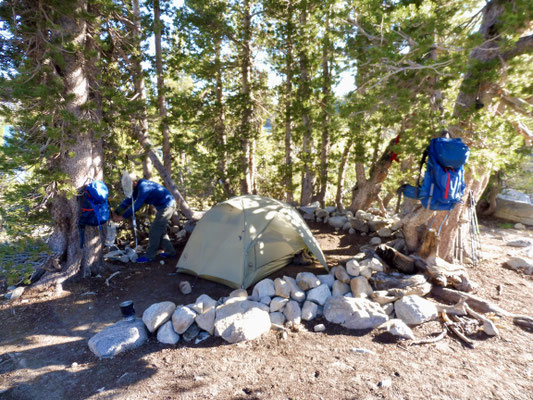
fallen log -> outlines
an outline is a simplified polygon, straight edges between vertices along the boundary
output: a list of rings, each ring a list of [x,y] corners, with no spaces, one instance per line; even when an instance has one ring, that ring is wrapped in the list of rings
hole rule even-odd
[[[470,294],[447,288],[432,286],[431,295],[446,302],[452,303],[456,303],[463,301],[473,309],[479,312],[486,313],[492,312],[498,315],[505,317],[512,318],[514,324],[520,326],[533,330],[533,317],[522,315],[513,314],[490,302],[480,297]]]
[[[413,255],[410,257],[414,259],[416,267],[421,271],[427,274],[432,282],[441,287],[451,286],[459,290],[467,292],[472,291],[476,285],[470,281],[467,271],[464,267],[449,263],[438,257],[433,257],[425,260],[419,256]]]
[[[410,257],[403,254],[397,250],[387,245],[383,244],[376,248],[376,252],[381,259],[386,262],[389,266],[398,270],[403,273],[411,274],[415,272],[416,268],[414,259]]]

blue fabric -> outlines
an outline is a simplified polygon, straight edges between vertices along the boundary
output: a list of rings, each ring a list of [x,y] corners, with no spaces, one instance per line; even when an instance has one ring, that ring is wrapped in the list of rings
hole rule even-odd
[[[135,211],[139,210],[144,204],[153,205],[158,211],[167,208],[174,200],[174,198],[170,192],[163,186],[157,183],[144,179],[140,179],[137,184],[133,192],[134,206]],[[122,215],[125,218],[130,218],[132,215],[131,205],[132,203],[131,198],[126,198],[116,209],[117,214],[122,210],[127,209]]]
[[[110,216],[110,208],[108,202],[108,189],[104,182],[95,180],[86,186],[83,192],[80,207],[81,208],[78,223],[80,234],[80,246],[82,249],[84,245],[85,233],[84,229],[86,225],[93,226],[99,226],[99,229],[102,230],[102,224],[108,221]]]
[[[428,209],[428,202],[430,209],[440,211],[453,209],[456,204],[460,202],[464,194],[466,187],[464,180],[464,170],[463,165],[467,161],[469,154],[469,148],[459,139],[437,138],[432,140],[428,149],[427,167],[422,184],[419,188],[409,185],[405,187],[403,192],[405,196],[410,198],[419,199],[424,207]]]

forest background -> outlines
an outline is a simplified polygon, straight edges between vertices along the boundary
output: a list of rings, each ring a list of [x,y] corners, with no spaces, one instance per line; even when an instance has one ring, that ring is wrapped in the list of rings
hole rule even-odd
[[[121,197],[120,178],[123,170],[136,170],[142,176],[162,182],[177,195],[184,217],[194,218],[193,209],[204,209],[235,194],[254,193],[304,205],[314,201],[354,211],[375,206],[383,209],[394,204],[395,190],[403,183],[416,183],[418,163],[428,142],[445,128],[454,137],[460,137],[472,149],[466,172],[467,192],[477,201],[489,186],[489,212],[499,186],[512,175],[523,189],[531,190],[531,182],[516,174],[530,158],[533,133],[532,3],[527,0],[456,1],[404,0],[284,0],[242,1],[186,0],[181,4],[163,0],[69,0],[1,0],[0,5],[0,95],[1,125],[10,126],[0,150],[0,254],[49,251],[56,259],[64,277],[100,272],[103,248],[96,228],[89,233],[86,247],[80,250],[77,222],[79,207],[76,194],[89,179],[103,179],[111,189],[111,203],[115,206]],[[409,249],[415,251],[424,239],[416,229],[428,216],[413,203],[401,211]],[[452,244],[466,208],[456,206],[442,235],[443,242]],[[24,263],[2,266],[11,277],[26,273]],[[439,250],[444,258],[452,248],[444,244]],[[354,80],[345,88],[346,75]]]

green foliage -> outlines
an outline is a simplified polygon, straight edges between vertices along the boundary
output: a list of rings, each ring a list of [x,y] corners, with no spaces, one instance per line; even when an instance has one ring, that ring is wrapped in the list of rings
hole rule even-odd
[[[11,240],[8,244],[0,242],[0,258],[1,262],[0,271],[0,278],[5,278],[8,286],[13,285],[21,281],[25,283],[29,283],[29,278],[33,272],[37,264],[39,264],[48,257],[51,252],[47,244],[39,238],[29,237],[22,237],[15,241]]]

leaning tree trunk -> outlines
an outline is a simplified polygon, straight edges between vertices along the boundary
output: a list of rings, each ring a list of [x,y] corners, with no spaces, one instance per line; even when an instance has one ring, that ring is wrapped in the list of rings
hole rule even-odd
[[[364,170],[364,166],[361,162],[356,164],[357,183],[353,190],[351,204],[349,208],[354,214],[358,210],[366,210],[373,202],[377,200],[383,182],[386,178],[393,161],[393,153],[392,149],[395,144],[396,138],[393,138],[389,143],[379,159],[371,167],[368,178],[367,178]]]
[[[292,19],[293,17],[293,4],[290,0],[287,18],[286,67],[285,96],[286,100],[285,107],[285,168],[283,182],[284,182],[285,196],[287,202],[290,203],[294,200],[293,187],[293,164],[292,153],[293,101],[293,87],[292,83],[293,75],[293,67],[294,27]]]
[[[336,204],[337,208],[342,212],[345,210],[343,205],[342,198],[344,184],[345,174],[345,169],[353,142],[350,137],[347,142],[343,151],[339,165],[337,175],[337,179]]]
[[[87,60],[85,55],[89,45],[89,40],[87,21],[77,16],[87,14],[87,1],[78,0],[71,11],[63,14],[58,23],[58,31],[53,33],[54,36],[63,38],[64,47],[60,49],[63,62],[54,67],[63,83],[63,97],[66,101],[60,105],[73,120],[57,122],[63,126],[65,138],[61,141],[60,156],[55,162],[60,171],[68,176],[68,184],[79,190],[91,179],[103,179],[103,156],[101,139],[96,139],[91,126],[98,121],[99,114],[91,111],[91,107],[88,107],[89,97],[89,85],[88,66],[92,64]],[[54,225],[54,230],[49,242],[51,249],[58,257],[63,267],[63,273],[59,279],[59,283],[81,271],[85,275],[101,272],[103,267],[102,258],[102,241],[100,237],[98,227],[86,227],[85,248],[80,247],[80,238],[78,229],[79,205],[77,196],[70,197],[63,194],[56,194],[52,202],[50,210]]]
[[[494,83],[488,80],[504,68],[507,61],[514,57],[533,51],[533,35],[522,37],[510,45],[502,41],[502,32],[498,31],[506,26],[503,21],[506,17],[505,13],[514,14],[514,3],[509,0],[492,0],[486,4],[483,10],[483,16],[478,35],[483,38],[483,43],[472,50],[469,56],[469,67],[463,79],[454,108],[454,116],[460,121],[458,125],[448,127],[453,136],[463,136],[463,140],[472,147],[483,139],[470,133],[468,137],[463,135],[467,132],[473,132],[469,124],[471,115],[479,108],[489,104],[497,90],[491,90]],[[437,255],[444,259],[451,259],[453,243],[462,222],[467,219],[465,215],[466,208],[465,204],[458,204],[450,215],[450,221],[443,229],[440,236],[440,244]],[[424,220],[423,211],[418,210],[405,214],[403,220],[403,228],[408,247],[412,251],[418,250],[423,243],[422,235],[424,230],[420,224]],[[466,185],[465,198],[471,192],[476,203],[487,185],[491,171],[486,165],[473,165],[465,179]],[[433,223],[438,223],[442,216]]]

